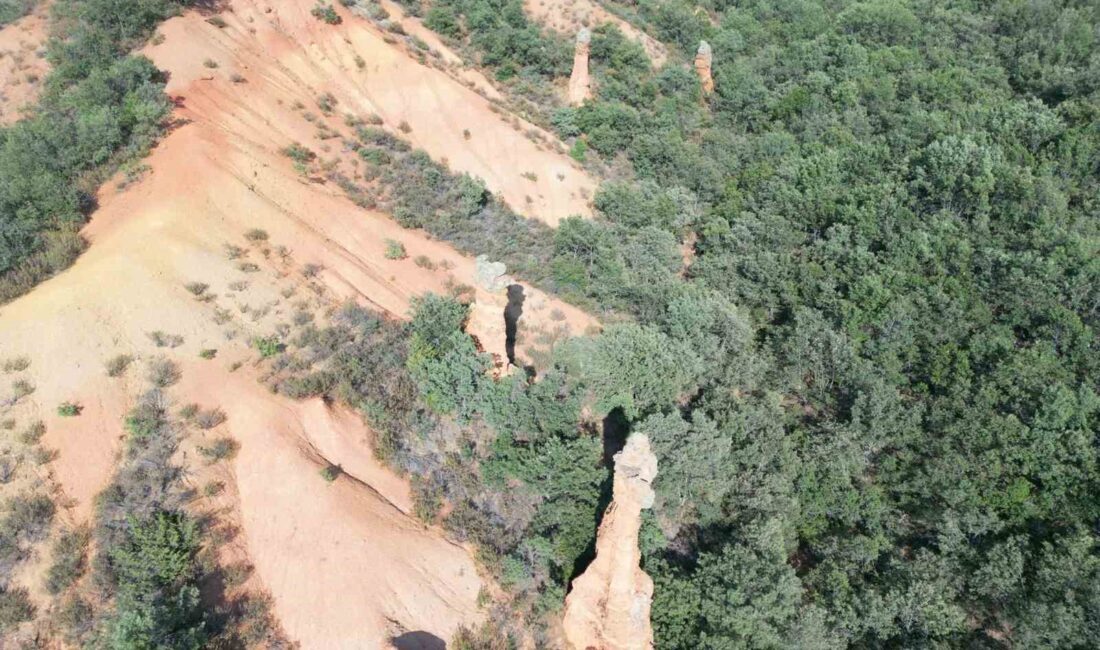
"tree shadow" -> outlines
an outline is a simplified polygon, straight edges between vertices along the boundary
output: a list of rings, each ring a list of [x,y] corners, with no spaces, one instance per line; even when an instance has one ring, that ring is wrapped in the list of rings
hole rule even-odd
[[[600,485],[599,496],[595,513],[594,531],[598,531],[605,513],[612,500],[613,494],[614,466],[614,455],[623,449],[626,440],[630,433],[631,425],[621,408],[614,408],[602,421],[603,456],[602,465],[607,469],[607,473]],[[586,570],[589,564],[595,559],[596,549],[596,537],[595,532],[584,551],[576,560],[567,579],[567,592],[571,585],[572,581]]]
[[[508,302],[504,312],[506,343],[506,352],[509,364],[515,364],[515,349],[518,327],[518,320],[522,316],[525,299],[524,288],[518,284],[512,284],[507,287]]]
[[[446,650],[446,643],[441,639],[435,635],[424,631],[414,631],[405,633],[391,639],[392,645],[398,650]]]

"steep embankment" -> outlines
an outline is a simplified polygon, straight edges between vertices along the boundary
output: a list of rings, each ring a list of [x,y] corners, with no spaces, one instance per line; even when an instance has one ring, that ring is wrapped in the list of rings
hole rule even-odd
[[[11,123],[19,118],[24,107],[34,103],[40,91],[42,82],[48,69],[44,47],[48,33],[47,6],[44,2],[36,8],[34,12],[0,29],[0,125]]]
[[[146,387],[148,362],[162,355],[178,362],[183,377],[168,392],[177,405],[192,402],[223,409],[229,417],[216,433],[231,435],[241,446],[229,467],[228,507],[236,511],[242,548],[255,568],[254,580],[272,593],[276,614],[290,637],[306,648],[380,648],[395,631],[425,632],[446,640],[458,625],[479,618],[476,600],[482,581],[468,552],[410,517],[408,487],[369,456],[369,433],[355,416],[313,402],[296,402],[271,393],[257,381],[263,367],[248,341],[280,331],[301,312],[320,318],[341,299],[357,299],[400,318],[415,295],[476,283],[476,262],[420,232],[403,230],[387,216],[356,207],[333,185],[300,174],[280,149],[295,141],[308,143],[354,174],[351,158],[317,126],[346,130],[341,114],[377,113],[391,129],[458,169],[477,174],[506,199],[549,221],[586,208],[583,196],[593,183],[559,154],[541,147],[490,109],[489,102],[441,70],[421,65],[363,20],[344,14],[343,25],[329,26],[309,15],[311,4],[300,0],[270,7],[246,1],[234,3],[222,29],[191,12],[162,25],[163,40],[146,51],[168,74],[180,124],[162,141],[124,188],[108,185],[85,233],[92,245],[73,267],[0,310],[0,358],[26,354],[35,391],[20,401],[20,417],[45,419],[48,432],[43,442],[60,453],[48,467],[65,493],[66,518],[84,522],[114,467],[121,445],[121,422],[135,395]],[[528,288],[520,334],[563,325],[578,333],[593,322],[582,313]],[[339,110],[307,120],[300,105],[312,108],[326,91],[335,98]],[[107,378],[104,363],[120,353],[138,359],[120,378]],[[325,463],[340,464],[347,474],[329,485],[318,474]],[[385,259],[387,239],[403,242],[408,259]],[[78,417],[60,417],[56,406],[67,399],[84,406]],[[150,332],[180,336],[180,342],[158,347]],[[199,298],[184,287],[190,282],[209,285]],[[245,231],[264,230],[268,239],[245,240]],[[200,359],[203,349],[217,349],[214,360]],[[529,169],[539,176],[537,182],[520,176]],[[419,256],[434,262],[428,267],[413,262]],[[478,288],[475,299],[495,300]]]

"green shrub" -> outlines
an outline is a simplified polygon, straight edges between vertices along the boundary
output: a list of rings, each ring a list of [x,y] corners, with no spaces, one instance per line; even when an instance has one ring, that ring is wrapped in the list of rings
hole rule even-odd
[[[384,253],[386,258],[392,260],[398,260],[407,258],[407,253],[403,243],[392,239],[386,239],[385,244],[386,248]]]
[[[217,354],[217,349],[202,349],[199,353],[199,357],[203,359],[210,360],[215,358]]]
[[[321,477],[327,482],[333,482],[339,477],[343,470],[337,465],[329,464],[320,470]]]
[[[326,114],[331,114],[338,103],[336,97],[329,92],[326,92],[318,97],[317,102],[318,107]]]
[[[570,148],[569,154],[572,158],[581,163],[585,162],[588,148],[586,141],[578,138]]]
[[[283,148],[281,153],[298,163],[305,164],[311,162],[316,158],[316,154],[308,148],[296,142]]]
[[[313,7],[311,14],[315,17],[331,25],[339,24],[343,21],[332,6],[333,5],[319,4]]]
[[[64,417],[74,417],[80,415],[83,408],[81,405],[70,401],[65,401],[58,406],[56,410],[58,415]]]
[[[133,441],[143,441],[151,439],[162,432],[167,423],[167,408],[163,396],[157,391],[151,391],[142,396],[137,403],[124,418],[124,427]],[[182,410],[189,408],[185,406]]]
[[[262,358],[269,358],[284,351],[286,346],[276,338],[270,337],[255,337],[253,340],[253,345],[260,353]]]

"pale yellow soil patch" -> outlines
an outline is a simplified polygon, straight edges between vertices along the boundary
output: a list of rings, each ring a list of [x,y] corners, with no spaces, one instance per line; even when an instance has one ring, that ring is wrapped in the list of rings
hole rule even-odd
[[[45,54],[45,45],[48,34],[48,9],[44,2],[30,14],[3,27],[0,31],[0,125],[12,123],[24,115],[24,108],[36,102],[49,67]]]

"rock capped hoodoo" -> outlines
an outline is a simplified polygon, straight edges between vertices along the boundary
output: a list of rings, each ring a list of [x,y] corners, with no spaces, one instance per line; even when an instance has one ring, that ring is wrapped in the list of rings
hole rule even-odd
[[[694,60],[694,67],[700,80],[704,95],[710,95],[714,90],[714,83],[712,75],[712,47],[705,41],[700,41],[696,56]]]
[[[640,568],[641,553],[638,543],[638,536],[641,526],[641,510],[652,506],[654,499],[652,483],[657,473],[657,460],[645,435],[636,433],[629,437],[624,447],[615,457],[613,498],[605,513],[597,535],[595,558],[582,575],[575,579],[565,604],[564,632],[570,646],[578,650],[650,650],[653,646],[653,634],[650,619],[650,609],[653,591],[652,579]]]
[[[591,35],[590,29],[581,28],[576,35],[573,67],[569,82],[568,97],[571,106],[580,106],[586,100],[592,97],[589,70],[589,58]]]
[[[478,333],[477,338],[483,350],[492,355],[496,366],[504,374],[508,373],[507,338],[504,317],[504,310],[507,304],[507,287],[514,282],[506,273],[506,265],[501,262],[492,262],[485,254],[476,257],[476,283],[480,291],[476,300],[471,306],[469,329]]]

